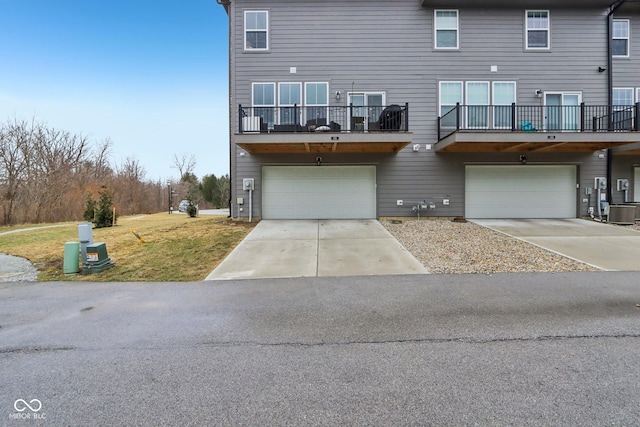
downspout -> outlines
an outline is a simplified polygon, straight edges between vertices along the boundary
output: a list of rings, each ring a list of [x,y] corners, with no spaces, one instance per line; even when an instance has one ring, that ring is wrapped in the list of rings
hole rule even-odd
[[[607,24],[608,32],[607,49],[608,53],[607,64],[607,78],[608,100],[609,115],[608,118],[608,130],[612,132],[613,108],[613,48],[612,44],[613,32],[613,16],[618,9],[628,1],[626,0],[619,0],[610,6],[610,10],[607,16]],[[610,204],[613,202],[612,177],[613,157],[613,152],[610,147],[607,151],[607,169],[606,173],[607,183],[607,199]]]

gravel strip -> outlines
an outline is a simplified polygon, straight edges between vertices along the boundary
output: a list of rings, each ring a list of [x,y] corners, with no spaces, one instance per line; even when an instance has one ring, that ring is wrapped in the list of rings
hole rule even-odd
[[[38,271],[36,269],[27,259],[22,258],[0,253],[0,282],[34,281],[37,280]]]
[[[412,221],[381,221],[384,227],[415,257],[432,273],[481,273],[485,274],[503,272],[556,272],[579,271],[598,271],[597,269],[586,264],[572,260],[530,244],[469,222],[454,222],[450,220],[416,220]]]

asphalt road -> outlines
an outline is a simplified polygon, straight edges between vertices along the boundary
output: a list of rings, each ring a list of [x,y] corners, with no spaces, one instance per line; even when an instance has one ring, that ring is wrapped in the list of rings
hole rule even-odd
[[[185,425],[384,425],[531,425],[632,426],[640,423],[640,275],[636,273],[595,273],[391,276],[254,280],[188,283],[0,283],[0,425]]]

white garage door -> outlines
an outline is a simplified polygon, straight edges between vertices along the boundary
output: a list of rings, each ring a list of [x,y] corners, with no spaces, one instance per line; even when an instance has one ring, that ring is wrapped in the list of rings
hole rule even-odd
[[[376,219],[376,173],[375,166],[264,166],[263,170],[262,185],[262,218],[267,219]]]
[[[576,218],[576,178],[577,170],[575,166],[557,165],[515,165],[513,166],[466,166],[465,181],[465,217],[471,218]]]

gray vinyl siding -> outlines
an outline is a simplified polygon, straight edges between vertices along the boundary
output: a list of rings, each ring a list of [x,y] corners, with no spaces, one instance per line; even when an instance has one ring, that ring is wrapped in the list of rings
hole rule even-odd
[[[355,0],[296,1],[292,0],[260,1],[238,0],[231,3],[231,31],[234,42],[231,48],[232,74],[231,107],[233,199],[248,196],[241,190],[242,178],[255,177],[254,215],[260,217],[261,169],[263,165],[313,165],[317,156],[323,156],[323,164],[375,164],[377,172],[377,216],[413,216],[410,206],[396,207],[396,200],[414,201],[425,200],[436,202],[437,209],[428,214],[439,216],[464,216],[464,165],[473,163],[516,164],[521,153],[436,153],[438,102],[438,82],[443,81],[515,81],[517,85],[517,104],[539,105],[541,101],[534,96],[535,90],[552,91],[580,91],[584,103],[605,105],[608,99],[606,73],[598,73],[597,66],[606,66],[607,38],[606,13],[602,10],[579,9],[575,10],[550,9],[551,47],[548,51],[526,51],[525,46],[525,8],[459,9],[460,49],[455,51],[434,50],[433,9],[421,7],[421,2],[414,0],[379,1]],[[413,152],[411,144],[397,154],[336,155],[332,154],[264,155],[239,154],[244,151],[234,145],[233,134],[238,127],[237,104],[251,106],[251,84],[255,82],[329,82],[330,105],[345,105],[348,91],[382,91],[386,92],[386,104],[409,104],[409,129],[413,134],[413,144],[420,144],[420,152]],[[598,159],[598,153],[526,153],[531,163],[577,164],[581,186],[593,186],[593,176],[606,176],[606,159]],[[257,53],[243,51],[243,14],[244,10],[269,10],[269,51]],[[628,63],[635,68],[636,80],[640,56],[640,29],[636,18],[632,23],[632,58]],[[630,69],[620,73],[620,79],[627,79],[634,73]],[[587,206],[579,202],[580,214],[586,214]],[[442,206],[442,198],[450,199],[450,206]],[[335,91],[343,93],[340,102],[335,99]],[[490,71],[492,64],[498,67],[497,74]],[[297,67],[297,73],[291,75],[289,67]],[[425,144],[432,144],[432,151],[425,150]]]

